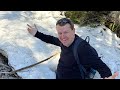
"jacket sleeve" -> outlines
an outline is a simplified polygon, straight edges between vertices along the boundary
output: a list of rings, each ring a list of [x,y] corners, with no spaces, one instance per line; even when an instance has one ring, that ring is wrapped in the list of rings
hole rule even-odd
[[[37,31],[36,35],[35,33],[35,37],[36,37],[47,43],[53,44],[57,46],[60,46],[60,42],[58,38],[48,35],[46,35],[42,33]]]
[[[78,53],[80,60],[80,61],[83,65],[85,68],[91,67],[98,71],[101,76],[101,78],[103,78],[108,77],[112,75],[110,68],[99,58],[101,57],[98,57],[98,54],[94,53],[92,49],[91,49],[89,44],[84,45],[83,47],[79,47],[79,51],[78,49],[79,55]]]

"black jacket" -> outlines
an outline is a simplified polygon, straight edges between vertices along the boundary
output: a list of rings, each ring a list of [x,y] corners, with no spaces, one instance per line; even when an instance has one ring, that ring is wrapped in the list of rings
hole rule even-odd
[[[68,47],[64,46],[59,40],[58,38],[48,35],[46,35],[40,32],[37,32],[35,36],[36,37],[47,43],[53,44],[61,47],[61,52],[59,62],[57,68],[57,74],[56,72],[57,77],[55,78],[60,79],[81,79],[80,71],[79,70],[78,66],[74,57],[72,48],[76,39],[76,37],[77,37],[79,36],[75,35],[75,39],[73,43]],[[94,54],[90,48],[90,46],[91,45],[87,44],[82,48],[78,47],[79,50],[77,51],[79,52],[78,55],[79,55],[81,64],[87,69],[87,68],[91,67],[97,70],[100,74],[102,78],[111,76],[112,74],[110,70],[106,64],[100,59],[101,58],[95,55]]]

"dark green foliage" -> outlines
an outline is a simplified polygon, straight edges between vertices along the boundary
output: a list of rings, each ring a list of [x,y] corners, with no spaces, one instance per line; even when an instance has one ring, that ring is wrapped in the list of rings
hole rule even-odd
[[[84,11],[69,11],[65,12],[65,15],[66,17],[71,19],[74,23],[79,24],[83,21],[86,16],[86,13],[88,12]]]
[[[111,18],[110,13],[113,11],[66,11],[65,14],[66,17],[71,19],[75,24],[79,24],[81,26],[90,25],[88,26],[95,27],[99,25],[104,25],[110,29],[112,31],[116,33],[119,38],[120,36],[120,26],[118,22],[117,24],[115,20],[114,19],[116,18]]]
[[[66,17],[67,17],[72,19],[74,23],[82,25],[90,25],[91,23],[91,25],[96,23],[99,24],[103,24],[105,22],[106,18],[105,17],[111,12],[109,11],[68,11],[65,13]]]

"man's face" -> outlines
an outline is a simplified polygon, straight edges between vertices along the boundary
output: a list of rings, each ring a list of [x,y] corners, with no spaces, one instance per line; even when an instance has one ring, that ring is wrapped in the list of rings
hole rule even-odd
[[[58,37],[60,41],[61,41],[64,46],[69,47],[72,43],[74,41],[75,35],[75,29],[72,30],[70,27],[70,24],[65,24],[67,25],[61,26],[57,25],[56,28],[56,29],[58,33]]]

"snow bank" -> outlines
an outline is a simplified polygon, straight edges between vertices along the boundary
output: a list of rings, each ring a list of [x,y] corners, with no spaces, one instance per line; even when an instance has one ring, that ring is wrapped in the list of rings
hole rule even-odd
[[[58,19],[65,16],[61,16],[59,11],[33,11],[4,11],[6,12],[2,11],[0,13],[0,52],[1,52],[7,57],[9,61],[9,65],[10,65],[16,70],[43,60],[52,55],[56,52],[60,52],[60,48],[56,46],[43,42],[40,40],[30,35],[27,30],[27,24],[36,25],[39,31],[43,33],[55,36],[57,36],[57,33],[55,29],[55,24]],[[76,25],[75,24],[76,29],[76,33],[84,39],[85,39],[86,36],[90,36],[90,44],[97,50],[99,55],[104,62],[109,66],[113,74],[116,71],[120,72],[120,39],[116,37],[116,35],[112,33],[109,29],[104,26],[100,26],[96,28],[84,27],[80,27]],[[59,57],[59,53],[57,56],[50,59],[50,60],[43,63],[35,66],[31,68],[23,70],[24,71],[17,72],[19,76],[23,78],[24,79],[55,79],[55,71],[58,63]],[[95,78],[100,78],[98,73]],[[116,78],[120,78],[120,74],[119,76]]]

